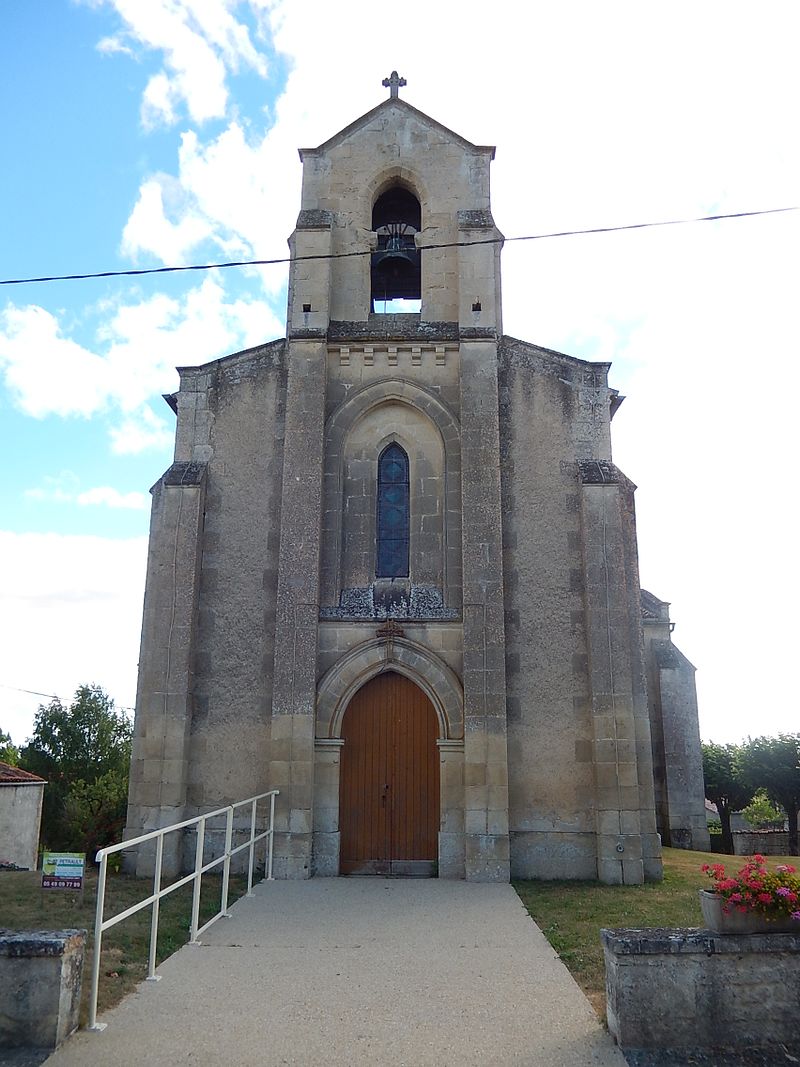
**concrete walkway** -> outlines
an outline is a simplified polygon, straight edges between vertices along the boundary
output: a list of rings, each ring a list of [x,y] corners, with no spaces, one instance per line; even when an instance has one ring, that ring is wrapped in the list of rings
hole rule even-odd
[[[203,936],[204,945],[184,947],[161,966],[162,982],[146,983],[101,1019],[109,1025],[101,1034],[78,1033],[47,1061],[48,1067],[91,1067],[95,1065],[284,1065],[535,1065],[539,1067],[623,1067],[626,1061],[600,1025],[590,1005],[509,886],[446,881],[352,878],[262,883],[253,898],[239,901],[230,920],[220,920]]]

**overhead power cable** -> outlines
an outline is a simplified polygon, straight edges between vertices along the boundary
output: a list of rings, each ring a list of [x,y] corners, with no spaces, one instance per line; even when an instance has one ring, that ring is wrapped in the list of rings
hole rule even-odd
[[[107,271],[64,275],[6,279],[0,280],[0,285],[9,285],[150,275],[240,267],[279,265],[302,261],[339,259],[371,255],[372,249],[362,249],[348,252],[305,255],[279,258],[221,262],[152,268]],[[467,241],[446,242],[419,246],[418,251],[424,252],[430,250],[545,239],[644,229],[764,215],[798,210],[798,205],[779,208],[705,216],[697,218],[660,221],[552,232],[530,235],[502,238],[498,237]]]
[[[62,699],[58,694],[46,693],[8,685],[0,682],[0,688],[11,690],[16,692],[48,698],[52,700],[57,700],[63,703]],[[134,712],[135,708],[116,704],[112,699],[115,709]]]

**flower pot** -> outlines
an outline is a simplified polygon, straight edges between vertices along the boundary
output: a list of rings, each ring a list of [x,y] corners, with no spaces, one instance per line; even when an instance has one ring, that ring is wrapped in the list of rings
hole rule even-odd
[[[725,898],[719,894],[705,890],[699,890],[703,920],[706,927],[716,933],[740,935],[745,934],[776,933],[794,933],[800,935],[800,921],[793,920],[785,915],[769,920],[763,913],[751,911],[741,912],[732,907],[727,914],[723,909]]]

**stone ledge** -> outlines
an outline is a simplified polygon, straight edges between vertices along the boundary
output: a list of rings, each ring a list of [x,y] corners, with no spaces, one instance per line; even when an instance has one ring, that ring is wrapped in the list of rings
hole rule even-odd
[[[367,321],[330,321],[328,331],[329,341],[348,340],[400,340],[457,341],[459,337],[458,323],[445,321],[423,322],[420,315],[415,313],[406,314],[372,314]]]
[[[55,957],[62,956],[74,946],[83,942],[87,935],[86,929],[66,929],[58,931],[41,930],[31,931],[15,931],[0,927],[0,956],[8,958]]]
[[[601,929],[600,934],[604,947],[615,956],[670,955],[702,954],[707,956],[728,954],[743,955],[750,953],[785,953],[800,954],[800,922],[797,933],[775,933],[736,935],[722,935],[706,929],[694,928]]]
[[[203,462],[183,461],[175,461],[162,476],[162,481],[165,486],[197,486],[201,485],[207,470],[207,464]]]

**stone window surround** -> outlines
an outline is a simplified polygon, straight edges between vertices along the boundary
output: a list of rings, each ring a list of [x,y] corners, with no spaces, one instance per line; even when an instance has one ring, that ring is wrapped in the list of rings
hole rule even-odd
[[[428,417],[441,435],[445,459],[445,482],[443,506],[443,561],[444,587],[442,591],[445,605],[460,608],[460,583],[453,583],[448,566],[448,550],[455,545],[460,553],[460,478],[461,474],[460,429],[458,419],[444,402],[430,390],[412,381],[389,377],[376,380],[354,391],[327,417],[325,431],[325,454],[324,469],[325,489],[324,510],[330,513],[329,525],[332,532],[330,547],[330,565],[321,571],[321,605],[338,606],[341,589],[343,497],[345,445],[348,434],[358,421],[372,409],[392,401],[409,405]]]

